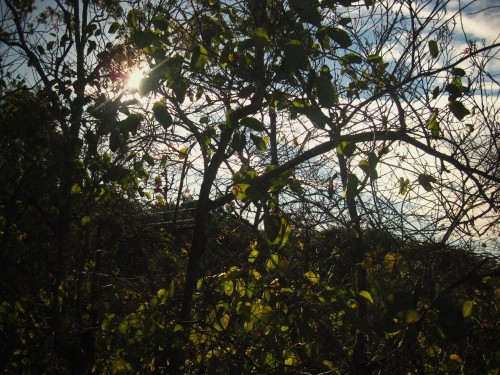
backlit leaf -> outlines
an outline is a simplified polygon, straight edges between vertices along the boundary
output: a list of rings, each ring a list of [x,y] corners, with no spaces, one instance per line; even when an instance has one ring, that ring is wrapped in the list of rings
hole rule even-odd
[[[464,302],[462,309],[462,313],[464,318],[468,318],[471,316],[474,303],[473,301],[468,300]]]
[[[453,114],[458,120],[462,121],[465,116],[470,115],[471,112],[465,107],[463,103],[460,102],[455,100],[448,103],[448,105],[450,109]]]
[[[265,131],[265,127],[263,123],[260,121],[254,118],[250,117],[246,117],[240,120],[240,124],[250,129],[258,132]]]
[[[309,271],[304,274],[304,275],[311,283],[316,284],[319,282],[320,278],[318,274],[312,271]]]
[[[432,184],[437,182],[437,179],[434,177],[430,175],[426,174],[420,174],[418,177],[418,181],[421,186],[428,192],[429,192],[433,189]]]
[[[153,106],[153,111],[155,118],[166,131],[170,126],[172,124],[173,120],[171,116],[168,111],[167,107],[162,102],[158,101]]]
[[[437,41],[435,40],[429,40],[428,43],[429,50],[432,58],[436,59],[439,55],[439,51]]]
[[[373,299],[371,295],[368,291],[364,290],[363,290],[359,292],[359,295],[364,298],[366,299],[373,304],[374,303]]]

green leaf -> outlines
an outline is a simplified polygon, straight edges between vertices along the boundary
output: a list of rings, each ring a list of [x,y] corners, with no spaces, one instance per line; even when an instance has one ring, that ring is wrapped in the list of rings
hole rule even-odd
[[[153,111],[155,118],[166,131],[169,128],[173,121],[172,117],[171,117],[165,104],[160,101],[157,101],[153,106]]]
[[[85,225],[91,222],[91,217],[89,216],[84,216],[83,218],[82,216],[81,223],[83,225]]]
[[[134,44],[138,49],[142,49],[149,46],[154,42],[157,37],[151,30],[137,30],[132,33],[131,38],[131,39]]]
[[[137,28],[137,21],[135,9],[134,11],[133,9],[129,11],[127,15],[127,26],[134,30]]]
[[[418,177],[418,181],[421,186],[428,192],[430,192],[433,188],[431,184],[437,182],[437,179],[434,177],[430,175],[426,174],[420,174]]]
[[[357,188],[359,180],[355,174],[348,174],[347,179],[346,187],[344,193],[344,198],[349,201],[354,199],[356,197],[357,193]]]
[[[188,149],[187,147],[183,147],[179,152],[179,159],[185,159],[187,157]]]
[[[401,195],[405,195],[407,192],[409,185],[410,182],[408,178],[406,179],[405,179],[402,177],[400,177],[399,180],[399,194]]]
[[[53,47],[55,42],[53,41],[49,41],[46,46],[47,51],[48,50],[51,50]]]
[[[268,33],[266,29],[262,27],[257,27],[253,32],[252,36],[254,44],[258,47],[262,47],[266,45],[270,41]]]
[[[250,134],[250,137],[255,145],[261,152],[265,152],[267,149],[267,144],[264,138],[257,136],[253,134]]]
[[[341,57],[339,61],[341,64],[342,65],[357,64],[361,64],[363,61],[363,59],[358,55],[354,53],[350,53]]]
[[[202,71],[205,65],[208,61],[208,58],[207,51],[204,46],[200,45],[193,47],[192,51],[191,64],[191,68],[196,71]]]
[[[118,129],[114,129],[110,134],[109,141],[109,146],[111,151],[114,152],[119,148],[122,142],[122,141],[119,130]]]
[[[466,73],[463,69],[455,67],[456,68],[452,68],[450,72],[451,72],[451,74],[455,76],[462,77],[466,75]]]
[[[438,138],[440,135],[440,126],[438,120],[438,115],[439,111],[436,109],[434,109],[428,122],[428,128],[429,128],[431,132],[431,136],[434,138]]]
[[[347,17],[343,17],[338,21],[339,25],[340,25],[345,27],[349,25],[350,22],[351,24],[352,19]]]
[[[234,285],[232,280],[227,280],[224,282],[223,289],[224,287],[224,292],[227,296],[231,296],[233,293],[234,289]]]
[[[434,88],[432,92],[432,99],[436,99],[438,96],[440,92],[440,87],[438,86]]]
[[[462,121],[464,117],[471,114],[471,112],[465,107],[463,103],[460,102],[455,100],[448,103],[448,105],[450,109],[453,114],[458,120]]]
[[[359,295],[367,300],[373,304],[374,303],[373,299],[371,295],[368,291],[364,290],[363,290],[359,292]]]
[[[250,263],[254,263],[257,258],[259,254],[259,251],[256,249],[252,249],[248,257],[248,262]]]
[[[309,61],[306,52],[304,48],[299,40],[289,40],[284,46],[284,52],[285,56],[283,64],[284,69],[286,74],[293,73],[297,68],[304,69],[309,65]]]
[[[240,120],[240,124],[253,130],[259,132],[265,131],[265,127],[263,123],[260,121],[254,118],[250,117],[246,117]]]
[[[143,120],[143,116],[139,114],[131,114],[125,119],[120,122],[122,131],[131,133],[134,135],[136,135],[139,128],[142,120]]]
[[[291,0],[290,3],[291,8],[294,10],[302,21],[309,23],[317,27],[321,27],[321,21],[322,19],[318,9],[319,4],[317,0]]]
[[[70,192],[72,194],[77,194],[81,193],[81,189],[82,190],[79,184],[77,183],[76,183],[72,185]]]
[[[474,303],[473,301],[468,300],[464,302],[462,309],[462,314],[464,318],[468,318],[471,316]]]
[[[118,31],[120,27],[120,23],[116,21],[110,25],[108,32],[109,34],[113,34],[117,32]]]
[[[309,271],[304,274],[305,278],[309,280],[311,283],[316,284],[319,282],[320,278],[319,274],[316,273],[312,271]]]
[[[152,22],[153,22],[154,27],[158,28],[160,30],[167,30],[169,26],[169,22],[167,18],[165,16],[161,15],[156,15],[158,16],[155,16]]]
[[[338,103],[338,98],[335,87],[334,87],[329,78],[321,76],[320,77],[316,77],[315,81],[318,97],[319,104],[324,107],[330,108],[331,107]]]
[[[161,303],[165,303],[166,300],[168,296],[168,293],[166,289],[163,288],[159,290],[158,289],[157,296]]]
[[[275,269],[278,264],[279,260],[279,255],[272,253],[266,263],[266,268],[268,271],[271,270]]]
[[[264,217],[264,229],[266,237],[270,243],[274,243],[279,237],[282,226],[282,224],[281,219],[279,214],[269,214]]]
[[[354,153],[356,149],[356,144],[352,142],[343,141],[342,140],[337,147],[337,152],[339,155],[343,155],[348,158],[352,156]]]
[[[330,37],[342,48],[347,48],[351,46],[352,45],[352,41],[347,32],[341,29],[337,28],[330,28],[329,33]]]
[[[369,55],[367,58],[367,62],[377,64],[383,61],[382,57],[379,55]]]
[[[428,43],[428,47],[432,58],[436,59],[439,55],[439,52],[438,45],[436,40],[429,40]]]

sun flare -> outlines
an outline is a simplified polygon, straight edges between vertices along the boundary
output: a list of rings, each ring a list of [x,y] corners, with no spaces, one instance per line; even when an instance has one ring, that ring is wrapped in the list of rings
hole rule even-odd
[[[129,75],[127,80],[126,87],[130,90],[138,90],[141,81],[144,76],[145,73],[143,69],[137,69],[132,71]]]

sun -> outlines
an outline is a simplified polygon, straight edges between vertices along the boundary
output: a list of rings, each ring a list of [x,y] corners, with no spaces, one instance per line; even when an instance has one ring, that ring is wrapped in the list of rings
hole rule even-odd
[[[136,69],[132,71],[131,71],[129,75],[126,83],[126,87],[131,91],[137,91],[141,82],[141,81],[145,74],[145,70],[143,69]]]

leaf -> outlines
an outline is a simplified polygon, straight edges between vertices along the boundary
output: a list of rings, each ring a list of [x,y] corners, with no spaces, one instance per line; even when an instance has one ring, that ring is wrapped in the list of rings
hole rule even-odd
[[[151,45],[152,45],[155,40],[157,36],[150,30],[137,30],[132,33],[131,38],[131,39],[134,44],[138,49],[142,49]]]
[[[109,34],[113,34],[117,32],[118,31],[120,27],[120,23],[116,21],[112,23],[109,28],[108,31]]]
[[[167,18],[165,16],[161,15],[158,15],[154,17],[152,22],[153,22],[154,27],[158,28],[160,30],[167,30],[169,26],[169,22]]]
[[[452,101],[448,103],[449,107],[454,116],[459,120],[462,121],[464,117],[471,114],[471,113],[464,105],[464,104],[458,101]]]
[[[350,53],[341,57],[339,61],[341,64],[342,65],[357,64],[361,64],[363,61],[363,59],[358,55],[354,53]]]
[[[408,187],[410,182],[408,178],[406,179],[405,179],[402,177],[400,177],[399,180],[399,193],[400,195],[404,195],[407,193]]]
[[[77,183],[76,183],[72,185],[70,192],[72,194],[77,194],[81,193],[81,189],[82,190],[79,184]]]
[[[304,275],[311,283],[316,284],[319,282],[320,278],[318,274],[313,272],[314,271],[309,271],[304,274]]]
[[[373,299],[371,295],[368,291],[364,290],[363,290],[359,292],[359,295],[364,298],[366,299],[373,304],[374,303]]]
[[[397,313],[397,317],[407,324],[413,324],[417,322],[418,321],[420,317],[417,311],[413,309],[407,309],[401,311]]]
[[[204,46],[200,45],[193,47],[192,51],[191,64],[191,68],[196,71],[202,71],[205,65],[208,61],[208,58],[207,51]]]
[[[53,47],[55,42],[53,41],[49,41],[46,46],[47,51],[48,50],[51,50]]]
[[[466,73],[463,69],[455,67],[456,68],[452,68],[450,72],[451,72],[451,74],[455,76],[462,77],[466,75]]]
[[[158,289],[157,296],[161,303],[165,303],[166,300],[168,296],[168,293],[166,289],[163,288],[159,290]]]
[[[119,130],[118,129],[114,129],[110,134],[109,141],[109,146],[111,151],[114,152],[119,148],[122,142],[122,141]]]
[[[462,309],[462,314],[464,318],[468,318],[471,316],[474,303],[473,301],[468,300],[464,302]]]
[[[281,220],[279,214],[274,214],[270,215],[266,215],[264,218],[264,228],[266,237],[270,243],[274,243],[279,237],[280,232],[281,228]]]
[[[138,129],[139,129],[143,116],[139,114],[134,113],[132,114],[131,114],[125,119],[120,122],[121,127],[122,131],[131,133],[134,135],[136,135]]]
[[[233,293],[234,289],[234,285],[232,280],[226,280],[224,283],[224,292],[227,296],[231,296]]]
[[[356,197],[357,193],[357,188],[359,180],[355,174],[348,174],[347,178],[346,187],[344,193],[344,198],[349,201],[354,199]]]
[[[439,52],[438,45],[436,40],[429,40],[428,43],[428,47],[432,58],[436,59],[439,55]]]
[[[309,65],[309,61],[306,52],[304,48],[299,40],[290,40],[283,46],[285,58],[282,64],[286,74],[293,73],[297,68],[304,69]]]
[[[315,81],[318,97],[319,104],[324,107],[330,108],[331,107],[338,103],[338,98],[335,87],[334,87],[329,78],[321,76],[320,77],[316,77]]]
[[[127,15],[127,26],[128,26],[133,30],[135,30],[137,27],[137,21],[135,9],[134,11],[133,9],[129,11]]]
[[[275,269],[279,261],[279,259],[278,255],[273,253],[270,256],[266,263],[266,268],[268,271],[271,270]]]
[[[259,254],[259,251],[257,249],[253,249],[250,253],[248,257],[248,262],[250,263],[254,263],[257,258]]]
[[[384,269],[388,272],[392,272],[394,268],[396,261],[396,257],[394,253],[390,252],[384,256],[383,265]]]
[[[352,142],[343,141],[342,140],[337,147],[337,152],[339,155],[343,155],[347,158],[351,157],[354,153],[356,149],[356,144]]]
[[[369,55],[367,58],[367,62],[377,64],[383,61],[382,57],[379,55]]]
[[[433,100],[437,98],[440,92],[440,88],[441,87],[437,86],[433,89],[432,94],[432,98]]]
[[[264,138],[257,136],[253,134],[250,134],[250,137],[253,142],[259,151],[264,152],[267,150],[267,144]]]
[[[291,8],[294,9],[297,14],[302,21],[309,23],[317,27],[321,27],[321,15],[317,7],[319,5],[317,0],[291,0],[290,3]]]
[[[240,120],[240,124],[250,129],[258,132],[265,131],[265,127],[263,123],[260,121],[254,118],[250,117],[246,117]]]
[[[254,44],[258,47],[263,47],[270,41],[268,33],[266,29],[262,27],[259,27],[254,30],[252,35]]]
[[[179,152],[179,159],[185,159],[187,156],[188,149],[187,147],[183,147]]]
[[[337,28],[330,28],[329,33],[330,37],[342,48],[347,48],[351,46],[352,45],[352,41],[347,32],[341,29]]]
[[[438,138],[440,135],[440,126],[438,120],[438,115],[439,111],[436,109],[434,109],[428,122],[428,128],[429,128],[431,132],[431,136],[434,138]]]
[[[160,100],[153,105],[153,111],[155,118],[164,129],[167,130],[170,126],[172,124],[173,120],[171,116],[168,111],[167,107]]]
[[[432,191],[433,187],[432,187],[431,183],[436,183],[437,181],[438,180],[434,177],[430,175],[426,174],[420,174],[418,178],[418,181],[421,186],[428,192]]]

